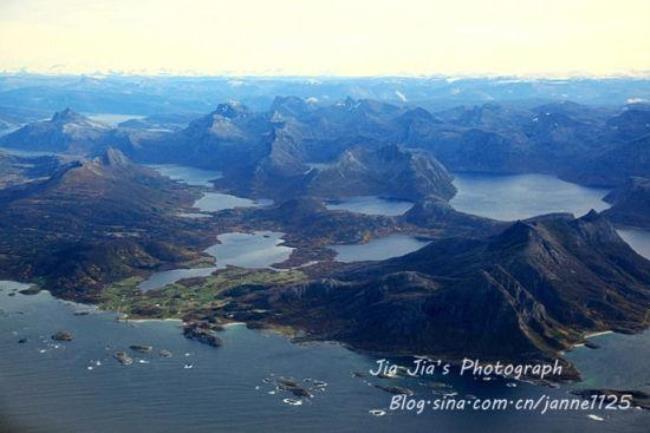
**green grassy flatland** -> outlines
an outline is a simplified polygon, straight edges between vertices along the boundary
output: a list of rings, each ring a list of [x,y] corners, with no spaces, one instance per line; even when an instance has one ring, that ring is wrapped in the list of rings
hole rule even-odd
[[[101,308],[127,314],[133,318],[179,318],[198,309],[218,308],[224,304],[226,297],[221,295],[223,291],[245,285],[258,285],[265,286],[289,284],[307,280],[307,276],[302,272],[297,270],[284,271],[262,270],[249,270],[240,268],[230,267],[208,277],[185,279],[158,289],[142,293],[137,286],[143,280],[139,277],[131,277],[123,280],[109,287],[103,291],[100,303]]]

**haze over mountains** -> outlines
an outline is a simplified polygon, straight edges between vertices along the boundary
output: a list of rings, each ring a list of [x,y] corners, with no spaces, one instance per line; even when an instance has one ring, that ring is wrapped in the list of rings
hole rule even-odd
[[[474,107],[460,107],[435,113],[419,108],[405,108],[376,101],[347,99],[331,105],[315,105],[297,97],[275,99],[269,111],[255,112],[238,103],[221,103],[213,113],[195,120],[178,132],[151,131],[129,128],[112,129],[68,110],[55,114],[50,120],[28,125],[1,138],[0,145],[23,149],[94,155],[109,146],[117,147],[134,159],[149,162],[171,162],[229,171],[237,188],[261,192],[269,181],[291,187],[313,181],[304,179],[310,168],[319,174],[315,182],[332,175],[332,164],[344,165],[354,153],[362,159],[372,158],[373,151],[389,145],[424,150],[450,170],[501,174],[535,172],[554,174],[583,184],[612,187],[624,183],[629,176],[645,176],[650,170],[647,141],[650,134],[650,107],[643,104],[630,104],[617,109],[598,109],[567,102],[541,105],[530,109],[519,109],[492,103]],[[440,165],[432,159],[429,171]]]
[[[328,104],[347,98],[383,100],[392,103],[408,103],[435,110],[462,105],[480,105],[487,102],[499,101],[526,105],[526,101],[550,101],[567,100],[595,106],[621,106],[629,100],[642,101],[650,100],[650,85],[642,78],[527,79],[519,77],[476,78],[470,77],[434,77],[414,78],[392,77],[347,78],[325,77],[308,78],[292,77],[267,78],[259,77],[197,77],[105,75],[59,76],[28,74],[2,74],[0,78],[0,106],[12,108],[13,113],[35,111],[46,115],[70,106],[81,112],[142,114],[165,113],[206,113],[213,109],[216,101],[239,100],[257,111],[267,109],[277,95],[294,95],[305,99],[309,98]]]

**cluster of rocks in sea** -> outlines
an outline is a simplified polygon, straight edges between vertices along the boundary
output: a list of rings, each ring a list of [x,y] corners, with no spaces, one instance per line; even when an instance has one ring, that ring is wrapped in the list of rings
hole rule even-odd
[[[113,356],[120,364],[128,366],[135,362],[134,358],[125,351],[117,351]],[[137,344],[133,344],[129,346],[129,350],[136,353],[143,354],[151,354],[155,348],[150,345]],[[172,352],[166,349],[161,349],[158,353],[159,356],[163,358],[170,358],[173,356]],[[140,363],[148,363],[150,362],[145,360],[141,359],[137,361]]]
[[[122,365],[127,366],[131,365],[137,360],[125,351],[117,351],[111,356]],[[60,330],[50,336],[50,340],[57,342],[69,342],[73,340],[73,334],[65,330]],[[143,354],[151,354],[155,348],[151,345],[137,344],[133,344],[128,347],[133,352]],[[63,347],[59,344],[47,343],[46,337],[41,337],[41,341],[47,345],[47,348],[40,349],[39,353],[45,353],[49,348],[56,349]],[[162,358],[171,358],[174,353],[166,349],[160,349],[158,355]],[[92,370],[101,365],[101,361],[91,361],[87,369]],[[20,337],[17,341],[18,344],[27,344],[30,340],[26,337]],[[145,364],[150,362],[139,358],[136,362]],[[106,346],[106,350],[111,350],[111,346]],[[188,368],[188,363],[184,368]],[[16,336],[19,333],[15,332]]]
[[[127,366],[133,364],[134,361],[132,357],[127,354],[126,352],[123,352],[119,351],[121,352],[117,352],[114,354],[114,358],[121,364]]]
[[[278,376],[271,372],[270,376],[263,379],[261,383],[273,385],[271,389],[266,392],[270,395],[275,395],[282,391],[292,394],[294,398],[283,398],[282,401],[287,404],[293,406],[301,406],[305,400],[312,399],[317,392],[324,392],[328,386],[327,382],[307,377],[301,380],[290,377]],[[254,387],[259,390],[260,386]]]
[[[313,394],[305,387],[300,384],[294,380],[281,377],[277,381],[278,387],[283,390],[291,392],[294,396],[299,397],[312,398]]]
[[[407,388],[399,386],[395,386],[387,385],[389,386],[379,384],[375,384],[374,386],[379,389],[394,395],[406,395],[410,396],[414,394],[415,393],[411,390]]]

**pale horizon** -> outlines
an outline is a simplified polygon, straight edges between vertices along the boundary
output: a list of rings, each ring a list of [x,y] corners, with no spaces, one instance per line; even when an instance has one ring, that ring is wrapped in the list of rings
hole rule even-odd
[[[650,73],[650,28],[646,22],[650,14],[650,1],[626,0],[615,3],[600,0],[546,1],[503,0],[489,4],[479,0],[462,0],[451,2],[418,0],[302,1],[283,0],[272,2],[245,0],[236,3],[200,0],[185,4],[170,0],[130,3],[125,0],[67,1],[9,0],[0,5],[0,70],[5,73],[26,72],[42,74],[113,74],[136,75],[284,77],[427,77],[431,76],[557,78],[588,77],[648,77]]]

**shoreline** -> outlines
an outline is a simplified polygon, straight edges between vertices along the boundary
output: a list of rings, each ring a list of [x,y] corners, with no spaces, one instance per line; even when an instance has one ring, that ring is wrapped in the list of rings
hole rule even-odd
[[[343,341],[323,339],[313,335],[304,334],[304,330],[299,327],[282,325],[275,323],[264,322],[264,326],[258,331],[265,331],[286,337],[294,344],[313,343],[327,343],[337,345],[353,352],[370,356],[384,356],[392,358],[416,358],[428,359],[431,355],[397,352],[370,351],[358,348]],[[182,327],[185,322],[181,318],[175,317],[152,318],[140,317],[131,318],[123,317],[123,313],[114,310],[104,309],[95,304],[83,304],[75,301],[58,298],[48,290],[42,289],[43,292],[47,292],[51,297],[72,307],[82,306],[86,310],[90,309],[96,312],[115,314],[115,321],[125,323],[157,323],[173,322]],[[557,380],[528,380],[529,378],[522,380],[526,382],[541,386],[550,386],[565,383],[572,383],[581,382],[580,372],[568,361],[570,372]],[[242,326],[248,327],[248,322],[227,320],[219,325],[226,329],[231,329]],[[591,333],[585,333],[583,338],[586,340],[591,338],[615,333],[611,330],[605,330]],[[443,359],[455,366],[461,362],[457,359],[443,355],[440,359]],[[564,351],[560,351],[557,355],[566,362]],[[578,343],[571,348],[583,347],[585,343]],[[22,283],[11,280],[5,280],[4,282],[23,284],[30,283]],[[516,360],[509,360],[510,363]]]
[[[606,331],[602,331],[590,333],[585,334],[584,338],[587,339],[588,339],[605,335],[612,334],[615,332],[612,330],[604,330]]]
[[[132,323],[136,323],[159,322],[178,322],[183,323],[182,319],[176,318],[141,318],[131,319],[127,318],[117,317],[117,322]],[[105,310],[101,310],[109,313],[112,311]]]

